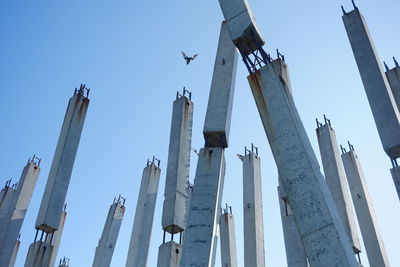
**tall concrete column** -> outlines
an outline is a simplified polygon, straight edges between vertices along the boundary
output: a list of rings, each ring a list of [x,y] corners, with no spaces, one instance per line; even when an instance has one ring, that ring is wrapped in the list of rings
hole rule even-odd
[[[156,202],[157,198],[158,188],[161,171],[159,167],[160,161],[153,157],[152,161],[148,160],[147,165],[144,169],[143,172],[139,194],[136,209],[134,221],[130,241],[128,254],[126,263],[126,267],[146,267],[153,223]]]
[[[363,171],[361,166],[361,162],[352,145],[350,145],[350,151],[346,152],[343,148],[341,158],[342,158],[350,190],[364,243],[370,267],[386,267],[390,266],[386,253],[380,231],[372,201],[369,192]]]
[[[124,214],[125,210],[125,199],[120,196],[118,198],[114,198],[113,204],[110,207],[105,224],[102,235],[99,241],[99,243],[96,249],[93,265],[93,267],[108,267],[110,266],[114,250],[118,236]]]
[[[235,230],[235,226],[234,217],[232,213],[232,208],[227,205],[220,217],[219,225],[220,227],[221,252],[221,266],[226,267],[238,267],[237,260],[236,239]]]
[[[18,185],[10,198],[8,208],[4,218],[2,215],[0,227],[0,266],[7,266],[11,262],[14,250],[25,216],[27,210],[37,181],[40,170],[40,159],[33,155],[33,158],[28,160],[28,162],[23,169]],[[11,189],[11,191],[15,189]]]
[[[258,154],[258,149],[252,145],[251,150],[245,149],[246,154],[242,157],[243,163],[243,205],[244,245],[244,265],[248,266],[265,267],[264,231],[263,218],[262,191],[261,164],[261,160]]]
[[[303,244],[296,225],[292,211],[289,205],[286,193],[285,193],[283,188],[280,184],[277,189],[279,198],[280,209],[282,224],[285,246],[287,265],[289,267],[309,267],[306,254],[304,248]],[[281,182],[278,183],[281,184]]]
[[[40,239],[36,240],[30,245],[26,259],[24,267],[50,267],[50,259],[52,254],[53,246],[50,244],[43,241],[43,236],[44,232],[40,230]]]
[[[394,96],[399,93],[393,94],[387,79],[382,68],[379,58],[365,21],[358,8],[354,5],[354,10],[350,12],[344,12],[342,17],[353,52],[359,71],[370,106],[375,122],[384,150],[391,160],[393,165],[392,173],[395,183],[397,192],[400,200],[400,177],[396,170],[397,164],[396,159],[400,157],[400,114]]]
[[[18,239],[15,244],[12,255],[11,259],[8,265],[8,267],[13,267],[15,266],[16,258],[17,257],[20,245],[20,243],[21,243],[19,239]]]
[[[356,223],[345,172],[337,143],[335,131],[333,129],[329,120],[324,116],[325,124],[323,125],[317,121],[317,128],[316,130],[325,177],[326,182],[332,195],[341,219],[345,227],[346,232],[351,243],[355,254],[359,254],[361,251],[361,247],[358,236]]]
[[[209,267],[214,266],[218,232],[219,210],[221,203],[223,189],[225,170],[224,148],[228,147],[232,108],[234,93],[237,58],[236,49],[230,40],[230,36],[226,23],[222,23],[216,58],[215,62],[203,132],[205,140],[205,147],[200,150],[187,221],[187,229],[185,235],[184,244],[180,266],[182,267],[199,266],[205,266]]]
[[[49,266],[51,267],[55,266],[55,264],[57,257],[58,251],[61,241],[61,239],[64,227],[67,214],[66,209],[66,204],[62,213],[62,214],[59,226],[58,225],[58,230],[56,231],[51,235],[47,235],[46,241],[45,242],[49,244],[52,244],[53,247],[50,258],[50,262]]]

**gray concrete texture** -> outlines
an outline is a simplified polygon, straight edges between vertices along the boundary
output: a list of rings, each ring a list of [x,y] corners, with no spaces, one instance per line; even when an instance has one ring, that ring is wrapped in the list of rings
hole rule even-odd
[[[352,150],[341,155],[342,158],[350,190],[363,239],[370,267],[390,267],[379,228],[375,212],[362,168],[360,160],[354,150]]]
[[[232,42],[226,23],[224,21],[221,26],[220,34],[216,57],[207,108],[203,132],[205,140],[205,147],[228,147],[233,102],[234,96],[237,62],[237,52],[235,47]]]
[[[14,267],[15,265],[16,260],[18,253],[20,245],[20,240],[17,240],[14,246],[14,247],[11,259],[9,262],[8,267]]]
[[[158,256],[157,267],[178,267],[179,265],[182,253],[182,245],[179,244],[173,241],[168,241],[170,242],[163,243],[159,248]]]
[[[384,150],[391,159],[400,157],[400,116],[391,90],[382,68],[381,63],[369,32],[365,21],[358,8],[343,15],[342,17],[347,33],[360,74],[375,122]]]
[[[326,182],[332,195],[341,219],[344,225],[346,232],[351,243],[355,254],[361,253],[361,247],[357,231],[357,226],[353,209],[345,172],[338,146],[335,132],[329,123],[325,123],[325,124],[317,128],[316,131]]]
[[[241,52],[247,55],[255,51],[263,46],[264,42],[260,32],[257,27],[253,13],[249,4],[247,0],[219,0],[220,6],[230,31],[231,39]]]
[[[399,199],[400,201],[400,166],[398,166],[391,169],[390,170],[395,187],[398,194]]]
[[[24,267],[53,267],[51,266],[50,265],[50,260],[53,248],[53,246],[52,245],[42,241],[36,241],[30,245]]]
[[[118,200],[114,200],[114,203],[110,207],[99,243],[96,249],[93,265],[93,267],[108,267],[110,266],[114,250],[117,240],[122,221],[125,211],[125,207],[123,203]]]
[[[223,187],[224,181],[225,169],[224,148],[202,148],[199,153],[198,161],[189,211],[182,255],[180,267],[207,266],[214,266],[218,225]]]
[[[221,266],[226,267],[238,267],[237,260],[236,239],[235,230],[235,226],[234,217],[232,213],[226,210],[221,214],[219,223],[220,229],[221,254]]]
[[[0,266],[7,266],[11,261],[15,245],[19,236],[24,219],[37,181],[40,170],[39,166],[37,164],[30,160],[25,167],[24,167],[16,190],[12,189],[11,188],[12,194],[8,194],[7,201],[8,202],[5,216],[1,215],[0,234]]]
[[[36,228],[49,233],[58,229],[66,197],[69,184],[74,163],[86,115],[89,103],[89,99],[79,90],[70,98],[55,152],[46,185],[35,226]]]
[[[309,267],[308,263],[307,258],[302,241],[297,228],[292,211],[288,203],[287,197],[282,186],[277,187],[280,209],[282,225],[285,247],[287,263],[287,267]]]
[[[249,76],[248,80],[276,163],[283,187],[287,195],[289,205],[292,209],[296,224],[304,246],[310,266],[358,266],[350,243],[324,178],[320,171],[319,165],[291,95],[284,73],[288,71],[287,66],[281,59],[277,59]]]
[[[50,258],[50,262],[49,266],[55,266],[55,264],[57,257],[58,252],[64,227],[67,214],[68,213],[64,210],[62,213],[60,221],[58,228],[58,230],[52,233],[52,235],[48,235],[45,241],[46,242],[52,245],[53,247]]]
[[[385,72],[387,79],[389,83],[390,87],[392,93],[396,104],[398,109],[399,109],[400,105],[400,67],[398,66],[395,67]]]
[[[265,266],[264,228],[263,219],[262,190],[261,165],[261,160],[259,156],[254,153],[249,153],[243,157],[243,205],[244,249],[244,266],[254,266],[261,267]]]
[[[161,169],[153,163],[150,164],[144,168],[141,183],[136,209],[130,241],[126,265],[126,267],[143,267],[147,266],[147,261],[150,242],[154,215]]]
[[[189,182],[190,157],[193,115],[193,102],[183,95],[174,101],[173,106],[170,137],[166,178],[165,185],[164,198],[162,217],[162,228],[169,233],[178,233],[185,230],[188,205],[187,186]]]

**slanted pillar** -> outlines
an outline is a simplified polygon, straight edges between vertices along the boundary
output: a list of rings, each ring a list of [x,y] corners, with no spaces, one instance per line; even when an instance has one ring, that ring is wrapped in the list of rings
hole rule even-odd
[[[19,237],[15,244],[12,255],[11,259],[9,263],[8,267],[13,267],[15,266],[16,258],[18,254],[19,249],[21,241],[19,239]]]
[[[7,212],[1,214],[0,225],[0,266],[6,266],[10,264],[18,237],[20,233],[23,222],[37,181],[40,170],[39,164],[41,160],[34,155],[28,162],[23,169],[20,179],[15,189],[11,188],[5,190],[6,197],[6,201],[9,202],[8,207],[2,210]]]
[[[114,250],[118,236],[124,214],[125,210],[125,199],[120,196],[118,198],[114,198],[113,204],[110,207],[101,238],[100,237],[99,243],[96,249],[94,261],[92,267],[108,267],[110,266]]]
[[[25,263],[24,267],[50,267],[50,260],[52,253],[53,247],[51,244],[47,243],[41,240],[43,240],[44,231],[40,230],[37,230],[36,236],[40,235],[40,239],[36,240],[30,245]]]
[[[161,171],[160,166],[159,168],[160,161],[154,157],[152,161],[148,160],[147,165],[144,169],[137,203],[135,216],[130,241],[128,254],[126,263],[126,267],[143,267],[147,266],[147,261],[152,229],[159,182]]]
[[[243,162],[243,209],[244,217],[243,215],[244,237],[244,266],[254,266],[261,267],[265,266],[264,230],[263,219],[262,191],[261,170],[261,160],[258,154],[258,149],[252,144],[251,149],[245,148],[245,154],[242,158]]]
[[[278,187],[278,192],[282,224],[284,239],[285,247],[287,263],[287,267],[309,267],[306,254],[304,248],[303,244],[296,225],[292,211],[289,205],[286,193],[285,193],[283,188],[280,184]],[[281,182],[278,183],[281,184]]]
[[[377,220],[373,205],[362,168],[360,160],[353,147],[349,142],[349,147],[350,151],[347,152],[343,147],[341,156],[346,174],[357,217],[369,263],[370,267],[386,267],[390,266],[389,263]]]
[[[66,203],[64,206],[64,210],[63,210],[59,226],[57,231],[55,231],[51,236],[51,234],[47,236],[46,241],[48,244],[52,244],[53,247],[52,252],[50,258],[50,265],[48,266],[52,267],[56,265],[55,264],[57,257],[58,251],[61,241],[61,239],[64,227],[67,214],[66,209]]]
[[[325,177],[326,182],[332,195],[341,219],[344,225],[346,232],[351,243],[355,254],[359,254],[361,251],[361,247],[358,236],[356,223],[345,172],[337,143],[335,131],[333,129],[330,121],[324,116],[325,124],[320,124],[317,119],[317,128],[316,130]]]
[[[203,266],[214,266],[218,232],[219,210],[221,202],[223,189],[225,170],[224,148],[228,147],[235,79],[237,60],[237,55],[235,47],[230,40],[230,36],[226,23],[222,23],[214,69],[203,132],[205,140],[205,147],[200,150],[189,211],[182,255],[180,267]]]
[[[219,225],[220,227],[221,252],[221,266],[226,267],[238,267],[237,260],[236,241],[234,217],[232,213],[232,208],[227,205],[220,217]]]

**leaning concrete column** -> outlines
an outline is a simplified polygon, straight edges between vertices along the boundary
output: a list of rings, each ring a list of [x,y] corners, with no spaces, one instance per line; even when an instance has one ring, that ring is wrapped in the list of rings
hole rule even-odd
[[[160,161],[154,157],[152,161],[148,160],[147,165],[144,169],[137,203],[134,221],[130,241],[128,254],[126,263],[126,267],[143,267],[147,266],[147,261],[152,229],[159,182],[161,171],[159,167]]]
[[[317,128],[316,130],[318,141],[325,177],[326,182],[332,195],[341,219],[345,227],[346,232],[351,243],[355,254],[359,254],[362,251],[357,232],[357,227],[347,182],[345,172],[337,143],[335,132],[331,126],[331,122],[324,116],[325,124],[323,125],[317,121]]]
[[[13,267],[15,266],[16,258],[18,254],[19,249],[21,241],[18,239],[15,244],[12,255],[11,259],[9,263],[8,267]]]
[[[362,235],[370,267],[390,267],[379,228],[371,197],[370,197],[367,185],[358,155],[355,152],[353,146],[349,144],[350,151],[346,152],[346,150],[342,148],[343,153],[341,156],[345,170],[358,221]]]
[[[184,244],[180,266],[184,267],[199,266],[214,266],[216,250],[218,218],[223,189],[225,169],[224,148],[228,147],[229,136],[234,89],[237,59],[236,49],[230,40],[229,32],[225,23],[222,23],[218,47],[211,86],[203,132],[205,140],[205,147],[200,150],[187,222],[187,229],[185,235]]]
[[[49,266],[51,267],[56,265],[55,264],[57,257],[58,251],[61,241],[61,239],[64,227],[67,214],[66,209],[66,203],[64,206],[64,210],[63,210],[58,228],[59,229],[52,234],[53,235],[48,235],[46,239],[46,243],[51,244],[52,244],[53,247],[50,258],[50,262]]]
[[[106,221],[104,227],[103,232],[96,250],[93,264],[92,267],[108,267],[110,266],[114,250],[117,240],[125,210],[125,199],[120,196],[118,198],[114,198],[113,204],[110,206]]]
[[[219,225],[220,227],[221,252],[221,266],[226,267],[238,267],[237,260],[236,241],[235,228],[234,217],[232,213],[232,208],[227,205],[220,217]]]
[[[29,159],[27,164],[22,171],[21,177],[11,199],[10,200],[6,215],[1,221],[0,228],[0,266],[7,266],[11,262],[13,253],[25,216],[27,210],[37,181],[40,170],[39,166],[40,164],[40,159],[33,155],[33,159]]]

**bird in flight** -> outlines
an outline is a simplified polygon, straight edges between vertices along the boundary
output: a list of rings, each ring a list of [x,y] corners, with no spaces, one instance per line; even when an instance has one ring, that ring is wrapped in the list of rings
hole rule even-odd
[[[187,65],[199,55],[197,54],[193,55],[192,57],[188,57],[182,50],[181,52],[183,57],[186,61],[186,63]]]

